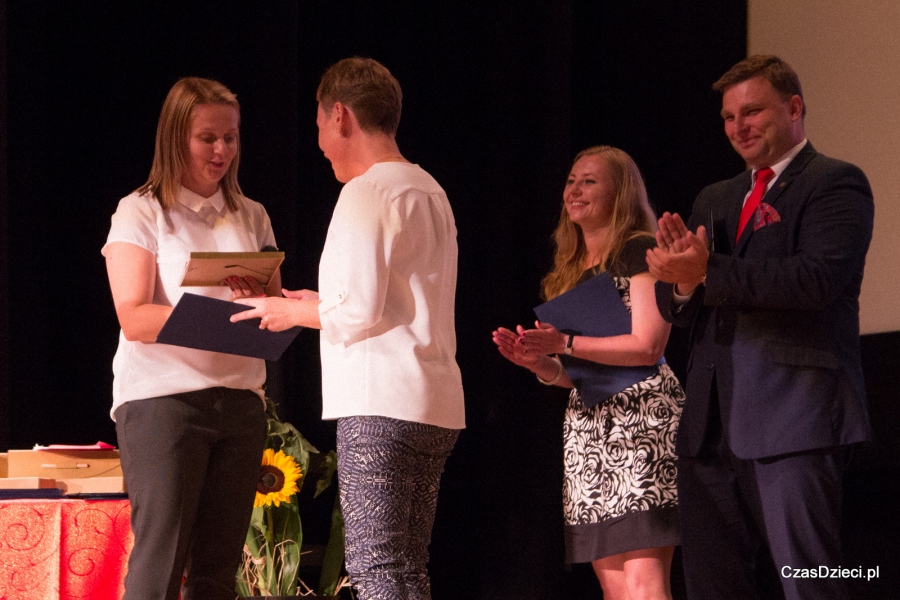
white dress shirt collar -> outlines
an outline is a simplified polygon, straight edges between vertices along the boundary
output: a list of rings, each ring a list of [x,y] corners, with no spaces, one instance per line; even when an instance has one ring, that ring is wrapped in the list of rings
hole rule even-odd
[[[220,215],[225,204],[224,195],[220,186],[211,197],[206,198],[190,190],[183,186],[179,186],[177,201],[184,206],[197,213],[206,205],[212,206]]]
[[[801,142],[788,151],[779,161],[769,167],[773,170],[774,174],[767,187],[767,191],[773,184],[781,175],[788,165],[805,146],[809,142],[805,137]],[[751,174],[751,181],[755,181],[755,176],[758,169],[754,168]]]

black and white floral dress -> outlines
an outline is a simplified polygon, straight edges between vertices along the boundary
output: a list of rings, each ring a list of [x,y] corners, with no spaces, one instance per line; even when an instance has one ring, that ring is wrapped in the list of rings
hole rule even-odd
[[[678,421],[684,401],[684,392],[668,365],[661,364],[657,373],[591,408],[585,408],[576,389],[570,395],[564,422],[564,487],[563,492],[567,563],[587,562],[632,550],[677,545],[679,541],[674,444]],[[627,308],[631,311],[630,282],[632,276],[647,271],[645,256],[646,249],[656,244],[651,237],[629,240],[610,273]],[[585,279],[595,274],[586,271]]]

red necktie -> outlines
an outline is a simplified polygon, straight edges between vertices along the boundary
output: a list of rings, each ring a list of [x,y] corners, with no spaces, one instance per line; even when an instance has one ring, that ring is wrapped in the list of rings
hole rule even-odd
[[[774,171],[770,168],[764,168],[756,171],[756,178],[754,187],[750,195],[746,201],[741,212],[735,242],[741,237],[742,232],[756,210],[761,200],[765,193],[767,185],[774,175]]]

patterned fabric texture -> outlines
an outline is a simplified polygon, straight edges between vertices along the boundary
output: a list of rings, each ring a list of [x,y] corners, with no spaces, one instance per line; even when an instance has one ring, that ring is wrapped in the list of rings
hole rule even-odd
[[[585,408],[576,390],[571,393],[564,420],[564,478],[563,501],[569,562],[587,562],[628,550],[675,544],[678,538],[676,476],[674,445],[678,421],[684,401],[684,393],[668,365],[662,364],[657,373],[591,408]],[[630,277],[613,277],[626,305],[630,309]],[[588,538],[609,535],[608,528],[615,523],[615,540],[597,540]]]
[[[753,231],[756,231],[765,226],[773,224],[781,221],[780,215],[774,207],[767,203],[761,202],[754,214],[753,221],[754,222]]]
[[[338,419],[338,470],[341,505],[346,526],[346,558],[347,570],[360,600],[430,600],[430,582],[427,571],[428,553],[440,482],[445,463],[460,431],[378,416],[356,416]]]

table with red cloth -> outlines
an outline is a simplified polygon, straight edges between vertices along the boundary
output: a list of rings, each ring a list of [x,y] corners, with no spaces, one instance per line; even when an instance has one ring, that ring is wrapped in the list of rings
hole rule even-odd
[[[0,500],[0,600],[73,600],[77,599],[114,600],[122,597],[128,556],[134,541],[130,526],[130,505],[127,499],[103,500],[63,499]]]

